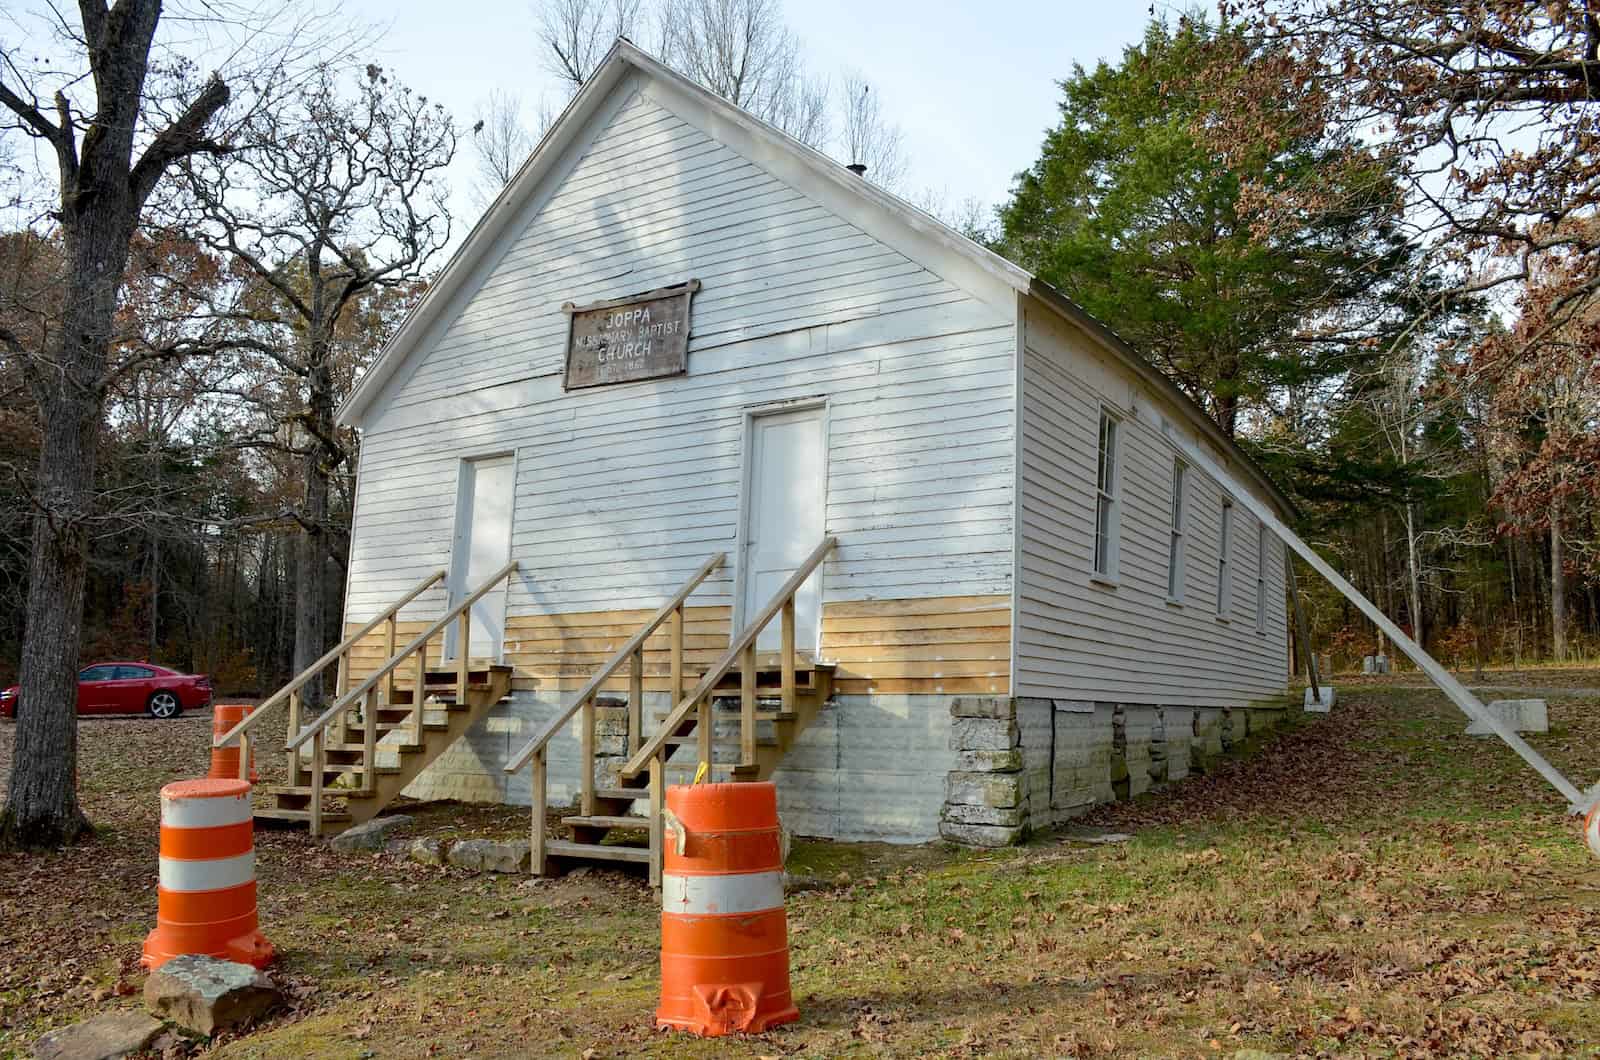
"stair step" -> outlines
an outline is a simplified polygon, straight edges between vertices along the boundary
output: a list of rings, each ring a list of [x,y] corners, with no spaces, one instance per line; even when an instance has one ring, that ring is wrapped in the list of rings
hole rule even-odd
[[[608,844],[588,844],[565,841],[549,840],[545,844],[545,852],[547,856],[594,860],[625,861],[629,862],[648,863],[650,859],[649,848],[612,845]]]
[[[601,787],[594,790],[595,798],[610,799],[624,799],[633,800],[649,798],[649,788],[613,788]]]
[[[367,772],[367,767],[359,763],[327,763],[323,769],[323,773],[352,774],[361,774]],[[402,771],[400,766],[379,765],[374,768],[375,775],[397,775]]]
[[[376,744],[378,751],[387,751],[403,753],[413,753],[426,749],[424,744],[385,742]],[[325,750],[349,753],[364,753],[364,746],[360,744],[344,744],[342,745],[329,745]]]
[[[399,721],[387,722],[380,720],[376,727],[378,732],[410,732],[413,727],[409,717],[405,720]],[[433,731],[446,731],[449,727],[447,722],[429,721],[424,721],[422,728],[424,732]]]
[[[272,795],[287,795],[305,797],[309,797],[314,793],[311,785],[278,785],[260,790]],[[360,789],[336,788],[325,785],[322,790],[325,797],[336,797],[346,799],[363,799],[372,797],[372,793],[365,792]]]
[[[698,735],[692,733],[684,736],[670,736],[664,741],[667,746],[697,746],[699,741]],[[729,737],[720,736],[713,739],[712,746],[725,748],[741,746],[741,742],[737,736]],[[776,737],[766,737],[758,736],[755,742],[757,747],[776,747],[781,745]]]
[[[799,719],[799,712],[774,709],[763,710],[758,707],[756,714],[756,721],[785,722],[793,722]],[[731,709],[714,709],[713,714],[713,722],[737,720],[740,716],[740,711],[736,708]],[[656,711],[653,719],[658,723],[668,720],[670,711]],[[686,717],[685,721],[695,721],[696,715],[692,713]]]
[[[309,822],[312,817],[310,809],[302,810],[274,808],[255,809],[253,817],[296,822]],[[350,813],[342,811],[325,810],[320,814],[324,823],[344,823],[353,820]]]
[[[561,818],[564,824],[582,827],[593,827],[639,829],[648,828],[648,818],[629,815],[574,815]]]

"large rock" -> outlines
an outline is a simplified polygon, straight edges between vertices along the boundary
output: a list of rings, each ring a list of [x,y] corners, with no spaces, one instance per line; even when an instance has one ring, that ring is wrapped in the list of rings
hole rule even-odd
[[[440,866],[446,863],[446,845],[441,839],[430,837],[423,837],[409,841],[408,852],[411,859],[422,864]]]
[[[1545,733],[1549,732],[1547,704],[1544,699],[1519,699],[1515,700],[1497,700],[1486,704],[1486,709],[1493,715],[1497,717],[1514,732]],[[1466,735],[1493,735],[1493,730],[1488,726],[1472,720],[1466,730]]]
[[[269,978],[251,966],[201,955],[181,955],[168,961],[150,975],[145,986],[145,1003],[152,1013],[175,1022],[186,1029],[207,1036],[252,1022],[277,1005],[283,996]]]
[[[947,803],[1002,808],[1020,806],[1023,800],[1022,779],[1021,774],[970,773],[953,771],[946,776]]]
[[[952,751],[975,750],[1007,751],[1020,747],[1020,731],[1014,719],[964,718],[952,718],[949,746]]]
[[[413,823],[413,818],[407,815],[397,814],[389,816],[378,817],[340,833],[330,842],[333,848],[342,852],[377,852],[384,849],[389,838],[389,833]]]
[[[1014,717],[1016,713],[1015,701],[1007,697],[987,697],[963,696],[953,698],[951,706],[951,714],[953,718],[972,718],[1009,719]]]
[[[1022,841],[1026,834],[1025,827],[1010,827],[960,823],[951,821],[942,821],[940,825],[940,836],[948,841],[968,846],[997,847],[1013,845]]]
[[[530,863],[531,845],[528,841],[503,842],[484,839],[469,839],[457,842],[449,848],[446,857],[451,865],[469,870],[508,873],[524,872]]]
[[[973,824],[1012,827],[1020,826],[1026,823],[1026,816],[1024,808],[1020,806],[1006,807],[993,807],[956,804],[947,804],[943,809],[942,821],[960,824]]]
[[[85,1021],[49,1032],[35,1043],[33,1054],[34,1060],[118,1060],[146,1049],[163,1028],[163,1022],[141,1012],[124,1010],[101,1014]]]
[[[1018,772],[1024,768],[1024,758],[1023,751],[1019,749],[1001,751],[989,750],[962,750],[955,753],[955,767],[958,771],[973,772]]]

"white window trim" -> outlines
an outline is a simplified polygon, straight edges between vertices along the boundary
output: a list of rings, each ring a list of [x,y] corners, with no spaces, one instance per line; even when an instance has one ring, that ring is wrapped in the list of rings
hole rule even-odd
[[[1267,530],[1265,523],[1258,521],[1256,588],[1256,629],[1258,634],[1265,635],[1267,628],[1266,614],[1267,588],[1266,568],[1268,551]]]
[[[1232,566],[1232,532],[1234,521],[1234,502],[1231,496],[1224,494],[1221,499],[1219,518],[1219,532],[1216,593],[1216,616],[1218,621],[1227,623],[1231,621],[1233,571]]]
[[[1189,465],[1179,457],[1173,456],[1172,494],[1169,510],[1168,590],[1166,601],[1169,605],[1181,608],[1184,602],[1186,574],[1186,528],[1188,520],[1188,495]]]
[[[1110,587],[1119,586],[1120,550],[1120,489],[1122,477],[1122,448],[1124,418],[1118,411],[1102,402],[1097,414],[1095,512],[1093,538],[1091,545],[1091,582]],[[1111,423],[1110,467],[1109,483],[1102,485],[1101,474],[1105,462],[1102,455],[1101,435],[1107,422]],[[1100,564],[1100,544],[1103,537],[1106,543],[1104,569]],[[1105,528],[1100,525],[1101,502],[1106,501]]]

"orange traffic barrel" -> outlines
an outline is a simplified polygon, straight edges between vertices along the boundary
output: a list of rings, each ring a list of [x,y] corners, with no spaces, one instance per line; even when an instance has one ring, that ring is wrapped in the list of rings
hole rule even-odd
[[[666,837],[662,878],[662,982],[657,1024],[706,1036],[722,1036],[736,1031],[758,1033],[800,1017],[791,997],[786,919],[783,904],[783,869],[775,784],[769,783],[726,783],[670,787],[667,792]]]
[[[145,940],[141,964],[152,970],[178,954],[200,954],[263,967],[275,958],[274,946],[259,932],[253,842],[251,784],[237,779],[204,779],[170,783],[161,790],[160,864],[158,894],[158,925]]]
[[[1600,858],[1600,802],[1589,810],[1585,820],[1585,837],[1588,846],[1596,856]]]
[[[237,741],[228,746],[215,747],[215,739],[223,735],[248,716],[254,707],[243,704],[218,704],[213,707],[213,745],[211,762],[208,779],[242,779],[239,761],[240,747]],[[252,749],[250,756],[248,780],[252,783],[259,783],[259,777],[255,768],[255,756]]]

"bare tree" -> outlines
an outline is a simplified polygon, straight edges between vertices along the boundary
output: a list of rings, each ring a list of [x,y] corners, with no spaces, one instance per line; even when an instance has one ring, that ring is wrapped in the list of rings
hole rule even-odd
[[[58,202],[52,217],[62,245],[60,320],[36,348],[8,329],[0,334],[6,353],[20,361],[40,412],[42,432],[35,484],[26,632],[21,663],[22,706],[7,803],[0,820],[0,843],[38,848],[73,841],[89,827],[76,797],[76,680],[88,550],[87,524],[93,513],[97,447],[113,365],[118,299],[132,238],[153,192],[170,168],[183,158],[220,149],[208,131],[233,95],[228,84],[216,74],[198,85],[168,82],[157,44],[161,0],[122,0],[109,10],[102,0],[80,0],[76,27],[60,15],[55,29],[77,65],[71,73],[53,76],[46,62],[27,72],[16,49],[0,49],[0,103],[13,121],[5,130],[25,134],[44,146],[55,161]]]
[[[891,191],[898,191],[907,173],[901,129],[885,119],[878,96],[860,71],[847,71],[842,78],[843,99],[838,149],[842,158],[850,164],[863,165],[868,179]]]
[[[701,85],[815,148],[828,140],[828,89],[825,81],[812,77],[805,68],[798,40],[785,23],[780,0],[663,0],[659,15],[662,59]]]
[[[545,53],[545,66],[550,73],[571,83],[573,93],[584,84],[600,64],[618,37],[632,37],[645,22],[641,16],[644,0],[539,0],[534,9],[538,36]]]
[[[195,204],[197,239],[230,257],[251,281],[233,317],[257,336],[251,345],[279,381],[262,389],[264,403],[278,402],[281,418],[252,443],[278,445],[299,461],[301,481],[297,503],[256,520],[298,527],[294,670],[304,669],[325,650],[329,568],[345,558],[344,529],[330,521],[330,490],[338,470],[349,462],[354,439],[340,433],[334,421],[335,408],[376,346],[369,339],[392,326],[400,308],[375,297],[383,292],[400,292],[403,303],[418,294],[430,260],[449,243],[451,227],[442,177],[456,150],[456,132],[445,110],[397,84],[380,67],[369,64],[350,95],[332,64],[325,64],[281,106],[253,117],[246,146],[222,158],[198,160],[184,167],[187,189]]]
[[[525,122],[525,112],[521,97],[514,93],[496,89],[477,106],[471,142],[478,169],[469,192],[474,206],[480,211],[485,210],[516,173],[553,121],[553,117],[543,100],[533,116],[535,124],[530,128]]]

